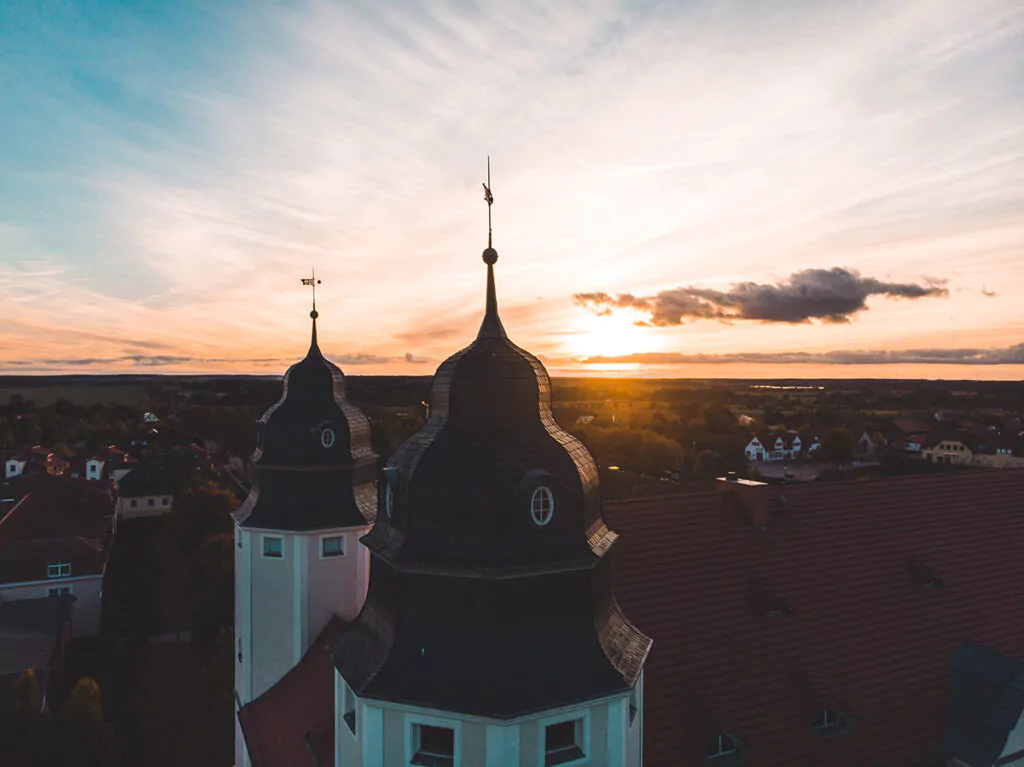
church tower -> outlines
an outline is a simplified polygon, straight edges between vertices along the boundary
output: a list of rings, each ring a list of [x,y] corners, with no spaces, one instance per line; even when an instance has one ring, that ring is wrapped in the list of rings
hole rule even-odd
[[[451,767],[544,767],[585,763],[590,767],[640,767],[642,736],[642,669],[652,642],[623,617],[610,586],[607,555],[617,536],[603,522],[598,471],[586,448],[556,423],[550,409],[551,378],[537,358],[510,342],[498,314],[493,266],[498,256],[488,240],[485,314],[475,341],[440,365],[434,378],[429,422],[390,458],[381,487],[382,512],[364,542],[373,555],[368,598],[356,622],[330,649],[336,668],[335,763],[353,767],[418,764]],[[488,206],[494,200],[485,184]]]
[[[260,418],[254,459],[255,482],[245,503],[235,512],[235,696],[238,709],[261,695],[294,667],[333,615],[353,621],[365,601],[369,572],[369,553],[358,542],[376,518],[376,456],[371,449],[369,420],[346,399],[342,370],[324,358],[318,346],[314,300],[311,344],[306,357],[291,367],[284,377],[282,398]],[[236,766],[243,767],[251,762],[236,720]]]

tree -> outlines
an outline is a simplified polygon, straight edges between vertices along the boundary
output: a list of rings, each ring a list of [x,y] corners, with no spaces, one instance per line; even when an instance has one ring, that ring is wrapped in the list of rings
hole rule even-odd
[[[703,450],[697,456],[693,471],[694,477],[698,479],[712,479],[720,474],[721,455],[717,451],[711,450]]]
[[[228,532],[232,530],[231,514],[239,504],[234,492],[218,487],[213,481],[207,481],[187,490],[175,498],[171,514],[171,526],[181,550],[187,552],[195,551],[206,539],[219,533]]]
[[[854,458],[853,442],[848,432],[842,429],[831,429],[822,441],[819,455],[823,461],[838,465],[852,462]]]
[[[201,663],[207,664],[216,650],[215,644],[220,633],[227,630],[230,634],[234,619],[234,581],[233,574],[234,552],[234,541],[231,533],[221,533],[207,539],[191,559],[186,590],[192,609],[192,645]]]

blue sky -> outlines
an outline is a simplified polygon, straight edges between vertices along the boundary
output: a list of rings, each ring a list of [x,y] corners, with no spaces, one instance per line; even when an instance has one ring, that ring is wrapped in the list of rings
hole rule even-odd
[[[1024,5],[1006,0],[829,3],[763,2],[426,3],[14,2],[0,4],[0,294],[10,319],[0,330],[0,371],[277,371],[306,344],[308,300],[297,280],[314,265],[323,277],[320,305],[322,346],[350,372],[426,373],[471,337],[481,310],[486,211],[480,188],[488,152],[493,157],[499,296],[505,323],[515,341],[541,354],[553,371],[673,375],[919,375],[1019,377],[1024,325]],[[907,299],[875,292],[841,322],[683,316],[679,323],[655,324],[643,301],[586,304],[580,293],[662,298],[708,290],[728,299],[738,282],[783,295],[804,271],[840,268],[886,284],[942,285],[942,291]],[[888,352],[888,356],[841,357],[849,351]]]

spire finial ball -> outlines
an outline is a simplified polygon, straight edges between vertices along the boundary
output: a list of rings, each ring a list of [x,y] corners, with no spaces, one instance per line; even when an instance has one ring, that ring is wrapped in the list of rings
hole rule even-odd
[[[498,259],[498,254],[496,250],[492,247],[488,247],[483,251],[482,255],[482,259],[486,264],[491,265],[495,264]]]
[[[310,317],[314,320],[318,318],[318,314],[317,310],[313,309],[310,313]]]

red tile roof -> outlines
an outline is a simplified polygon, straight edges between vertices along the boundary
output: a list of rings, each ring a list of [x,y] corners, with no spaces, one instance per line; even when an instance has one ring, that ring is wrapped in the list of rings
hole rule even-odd
[[[349,624],[334,616],[310,647],[300,662],[269,690],[239,710],[238,717],[254,767],[322,767],[333,764],[334,716],[334,669],[327,648],[347,630]]]
[[[680,767],[712,764],[702,757],[719,731],[741,739],[746,767],[817,765],[925,765],[941,763],[940,746],[947,724],[952,659],[960,643],[975,642],[1011,658],[1024,659],[1024,555],[1024,472],[1006,470],[780,488],[764,486],[763,491],[778,498],[767,529],[755,528],[716,492],[606,504],[606,518],[621,537],[611,552],[614,590],[626,616],[655,641],[645,669],[645,767]],[[845,732],[825,738],[811,727],[815,715],[827,705],[846,719]],[[778,600],[787,608],[782,617],[765,617],[764,605]],[[940,588],[922,588],[922,569],[943,581]]]
[[[98,575],[103,573],[113,523],[114,503],[109,484],[41,474],[36,476],[19,477],[0,484],[0,496],[19,499],[9,509],[6,503],[0,516],[0,584],[47,579],[47,563],[54,561],[71,562],[71,576]]]

